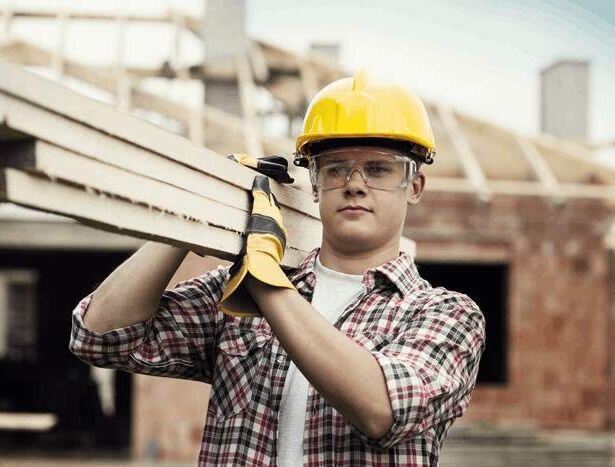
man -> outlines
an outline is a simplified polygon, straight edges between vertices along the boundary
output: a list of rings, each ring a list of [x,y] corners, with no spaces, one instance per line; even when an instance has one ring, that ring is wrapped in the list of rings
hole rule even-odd
[[[279,267],[287,232],[266,178],[257,176],[253,190],[254,204],[244,255],[234,266],[206,273],[165,292],[164,288],[188,251],[148,243],[108,277],[92,295],[84,299],[74,311],[71,351],[88,363],[136,372],[199,380],[213,384],[199,460],[201,465],[359,466],[364,465],[437,466],[440,447],[454,419],[465,412],[473,389],[484,344],[484,319],[476,304],[465,295],[435,287],[420,278],[412,258],[398,249],[408,205],[417,205],[426,183],[419,164],[432,162],[435,145],[426,112],[418,97],[396,86],[369,82],[363,73],[329,84],[315,97],[308,110],[303,133],[297,140],[296,164],[309,168],[315,198],[319,203],[323,227],[322,247],[311,252],[297,269],[286,276]]]

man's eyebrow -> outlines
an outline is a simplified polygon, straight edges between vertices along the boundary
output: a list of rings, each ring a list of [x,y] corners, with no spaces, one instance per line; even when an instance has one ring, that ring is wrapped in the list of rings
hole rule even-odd
[[[346,160],[339,157],[328,157],[330,158],[326,158],[325,162],[332,162],[336,163],[341,162],[345,162]]]

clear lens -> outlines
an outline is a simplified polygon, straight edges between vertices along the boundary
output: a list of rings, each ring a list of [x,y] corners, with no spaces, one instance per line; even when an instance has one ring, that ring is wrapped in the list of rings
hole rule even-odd
[[[324,153],[313,158],[310,167],[310,174],[312,182],[315,186],[323,190],[329,190],[343,188],[351,179],[357,171],[367,186],[376,189],[391,190],[406,186],[416,166],[413,160],[389,151],[358,149],[349,149],[345,148]]]

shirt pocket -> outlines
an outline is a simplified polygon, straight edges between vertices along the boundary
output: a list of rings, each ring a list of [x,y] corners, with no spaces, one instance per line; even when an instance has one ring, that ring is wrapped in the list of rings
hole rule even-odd
[[[211,396],[208,407],[208,411],[217,417],[222,419],[237,415],[243,412],[250,403],[258,375],[267,370],[268,360],[268,347],[272,337],[271,333],[261,329],[242,328],[237,326],[229,326],[222,333],[219,340],[215,372],[212,384]]]

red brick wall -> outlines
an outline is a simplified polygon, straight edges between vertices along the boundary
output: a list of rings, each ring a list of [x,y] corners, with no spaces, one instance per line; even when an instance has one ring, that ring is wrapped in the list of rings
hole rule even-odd
[[[465,420],[567,428],[606,428],[609,382],[608,376],[609,354],[609,253],[602,240],[607,227],[612,219],[612,213],[598,202],[571,202],[558,206],[539,199],[497,197],[488,204],[482,204],[470,197],[432,195],[427,193],[419,206],[410,210],[406,225],[406,234],[417,241],[418,259],[437,259],[456,258],[461,261],[481,262],[506,261],[510,267],[508,306],[508,384],[501,386],[484,384],[477,387]]]

